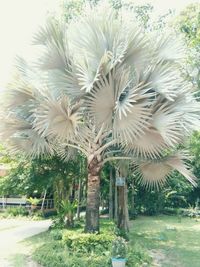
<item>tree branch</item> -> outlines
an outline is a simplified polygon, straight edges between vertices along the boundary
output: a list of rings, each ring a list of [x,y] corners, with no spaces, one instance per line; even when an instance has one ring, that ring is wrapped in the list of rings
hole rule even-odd
[[[95,152],[96,155],[101,154],[104,150],[110,146],[111,146],[117,143],[117,140],[115,139],[113,140],[112,140],[101,147]]]
[[[79,146],[74,144],[67,143],[66,146],[72,147],[77,149],[81,151],[84,155],[86,155],[87,158],[89,154],[86,150]]]
[[[103,132],[105,125],[104,123],[103,123],[94,141],[96,144],[98,142]]]

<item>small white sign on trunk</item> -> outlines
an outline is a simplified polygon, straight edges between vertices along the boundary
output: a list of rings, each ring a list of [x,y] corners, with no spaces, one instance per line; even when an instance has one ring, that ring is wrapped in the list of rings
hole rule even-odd
[[[116,180],[116,186],[125,186],[125,177],[117,177]]]

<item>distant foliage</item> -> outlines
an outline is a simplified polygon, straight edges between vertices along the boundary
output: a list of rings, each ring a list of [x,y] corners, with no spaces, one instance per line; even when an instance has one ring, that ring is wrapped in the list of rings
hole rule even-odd
[[[17,216],[26,216],[30,213],[28,211],[25,207],[19,206],[21,207],[10,207],[6,209],[6,214],[12,216],[16,217]]]

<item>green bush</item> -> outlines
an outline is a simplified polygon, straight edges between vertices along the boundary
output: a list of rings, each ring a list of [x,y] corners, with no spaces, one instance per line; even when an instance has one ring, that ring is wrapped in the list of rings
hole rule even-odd
[[[101,255],[82,253],[84,254],[76,253],[69,253],[69,251],[65,248],[63,246],[60,241],[54,241],[50,243],[42,245],[41,247],[37,248],[33,255],[33,259],[39,263],[43,266],[48,267],[87,267],[85,266],[92,267],[110,267],[111,265],[110,260],[110,256],[108,255]]]
[[[6,214],[9,215],[16,217],[17,216],[27,216],[29,213],[27,209],[24,207],[20,206],[18,207],[10,207],[6,209]]]
[[[52,230],[50,233],[50,234],[54,240],[62,240],[62,231],[58,229],[54,229],[56,230]]]
[[[147,264],[146,266],[151,266],[150,264],[152,260],[148,253],[142,247],[138,245],[134,245],[133,247],[128,247],[127,257],[127,262],[126,266],[129,267],[139,267],[144,266],[145,262]]]
[[[112,246],[112,257],[115,258],[126,258],[127,246],[127,244],[124,238],[120,237],[118,237],[113,241]]]
[[[64,229],[65,225],[65,224],[62,218],[61,217],[57,217],[55,218],[54,218],[50,227],[50,229]]]
[[[73,251],[65,246],[61,241],[56,240],[52,241],[48,242],[44,242],[46,243],[36,249],[33,255],[33,259],[35,260],[43,266],[48,267],[87,267],[85,266],[92,267],[111,267],[111,255],[110,250],[99,250],[98,253],[93,251],[89,253],[87,252]],[[127,262],[126,267],[141,267],[145,263],[147,263],[147,266],[151,266],[151,257],[147,253],[142,247],[134,245],[133,247],[128,247],[127,254],[126,259],[127,257]]]
[[[70,250],[80,252],[87,252],[85,253],[93,252],[97,253],[99,251],[103,253],[103,251],[105,251],[110,250],[112,242],[115,238],[115,236],[111,233],[109,236],[107,233],[99,234],[94,234],[78,233],[71,231],[65,231],[63,235],[63,241],[67,246]]]

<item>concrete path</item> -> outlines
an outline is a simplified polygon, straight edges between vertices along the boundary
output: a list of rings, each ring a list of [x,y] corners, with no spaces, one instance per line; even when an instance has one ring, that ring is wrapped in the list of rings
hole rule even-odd
[[[10,262],[9,264],[8,258],[15,254],[19,253],[23,253],[24,248],[22,243],[21,245],[20,242],[27,238],[38,234],[47,230],[51,224],[51,220],[33,221],[18,220],[12,219],[3,219],[1,220],[0,221],[0,267],[11,267]],[[20,266],[23,267],[27,267],[25,266]],[[33,266],[35,265],[31,265],[31,267]]]

